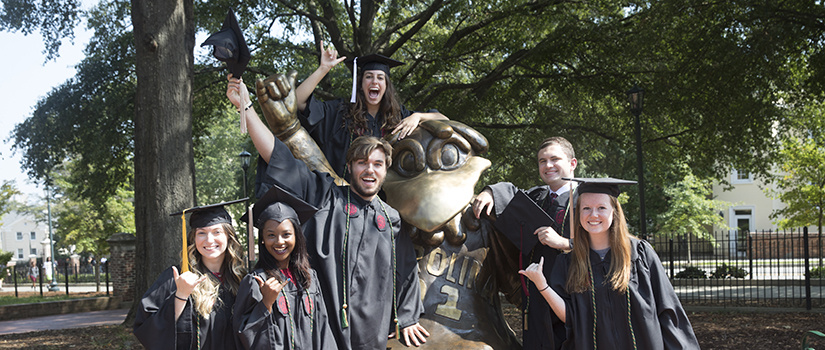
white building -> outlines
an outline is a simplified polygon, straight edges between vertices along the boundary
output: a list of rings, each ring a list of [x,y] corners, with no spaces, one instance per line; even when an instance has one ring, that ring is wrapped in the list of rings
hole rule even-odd
[[[724,222],[730,227],[729,231],[719,227],[713,227],[713,233],[717,240],[728,242],[728,254],[732,256],[736,255],[743,256],[747,247],[747,237],[738,237],[742,231],[759,234],[780,231],[789,233],[794,231],[780,229],[769,216],[777,210],[783,209],[787,206],[780,200],[771,197],[771,193],[776,194],[779,190],[775,184],[756,179],[750,173],[733,169],[730,174],[728,180],[732,188],[726,190],[726,186],[714,182],[713,189],[713,195],[715,199],[731,203],[730,207],[720,213],[724,218]],[[812,233],[818,232],[816,226],[811,226],[808,231]],[[723,236],[727,233],[728,237]]]
[[[0,222],[0,247],[3,251],[12,252],[13,256],[11,262],[25,263],[32,257],[43,255],[43,246],[41,242],[48,237],[48,226],[36,222],[33,217],[12,211],[3,216]]]

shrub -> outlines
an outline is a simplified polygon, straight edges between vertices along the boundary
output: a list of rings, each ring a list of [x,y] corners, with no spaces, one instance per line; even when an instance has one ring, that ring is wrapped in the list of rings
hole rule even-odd
[[[810,277],[813,278],[825,278],[825,267],[817,267],[810,269]]]
[[[717,267],[715,271],[711,274],[711,278],[743,278],[747,276],[748,272],[741,268],[733,266],[729,266],[724,263],[722,265]]]
[[[706,271],[694,266],[689,266],[675,275],[675,278],[694,279],[704,279],[708,277]]]

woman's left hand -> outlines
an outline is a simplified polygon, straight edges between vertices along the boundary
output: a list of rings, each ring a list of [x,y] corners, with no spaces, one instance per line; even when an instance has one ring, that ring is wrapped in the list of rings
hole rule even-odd
[[[401,122],[393,129],[392,133],[398,132],[398,140],[400,140],[411,134],[418,126],[421,120],[419,113],[412,113],[411,115],[401,120]]]

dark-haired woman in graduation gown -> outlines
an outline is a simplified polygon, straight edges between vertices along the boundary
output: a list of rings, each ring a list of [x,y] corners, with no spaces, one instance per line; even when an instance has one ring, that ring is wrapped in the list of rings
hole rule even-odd
[[[189,220],[191,228],[187,234],[189,264],[191,271],[181,273],[173,266],[164,271],[143,296],[138,307],[134,325],[134,334],[147,349],[236,349],[237,339],[232,328],[232,308],[241,278],[245,274],[242,256],[243,250],[232,227],[230,215],[221,207],[192,212]]]
[[[259,247],[260,257],[253,272],[245,277],[241,284],[234,308],[234,326],[244,349],[336,349],[335,341],[328,324],[326,308],[317,275],[310,267],[305,238],[300,227],[301,219],[308,220],[317,211],[306,203],[298,203],[307,209],[296,211],[291,205],[281,201],[270,203],[271,196],[265,195],[255,204],[253,213],[255,226],[259,229]],[[268,193],[278,192],[281,197],[292,197],[275,185]],[[299,202],[293,196],[291,202]]]
[[[557,257],[549,285],[541,272],[543,261],[520,271],[538,285],[542,295],[561,320],[565,321],[567,339],[563,344],[563,349],[699,349],[699,345],[687,316],[666,275],[658,256],[648,243],[631,236],[628,231],[624,214],[617,199],[619,189],[596,185],[590,186],[583,184],[578,187],[579,195],[575,213],[574,244],[573,252]]]
[[[346,57],[339,58],[336,50],[331,46],[321,51],[321,61],[319,67],[296,88],[295,94],[298,105],[298,117],[302,125],[318,145],[339,177],[345,178],[346,156],[350,143],[359,136],[366,135],[381,137],[398,132],[400,140],[410,134],[422,121],[447,119],[444,115],[434,110],[427,112],[411,112],[401,104],[389,76],[389,69],[404,63],[376,54],[357,58],[357,86],[355,90],[355,102],[351,102],[350,97],[324,101],[315,98],[313,92],[318,84],[334,66],[343,61]]]

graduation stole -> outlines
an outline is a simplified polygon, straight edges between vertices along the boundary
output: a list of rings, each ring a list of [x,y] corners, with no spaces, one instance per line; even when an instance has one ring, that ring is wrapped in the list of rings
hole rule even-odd
[[[347,307],[347,290],[346,286],[348,277],[347,268],[348,263],[347,258],[348,235],[349,233],[351,209],[351,202],[350,197],[351,189],[348,188],[347,195],[347,203],[345,210],[347,215],[345,236],[343,241],[342,260],[343,304],[340,313],[342,328],[348,328]],[[390,229],[390,236],[392,260],[392,268],[393,294],[393,322],[395,323],[396,337],[400,340],[400,329],[397,312],[396,272],[396,253],[394,235],[392,224],[388,222]],[[379,201],[383,212],[386,219],[389,220],[389,215],[383,202]]]

